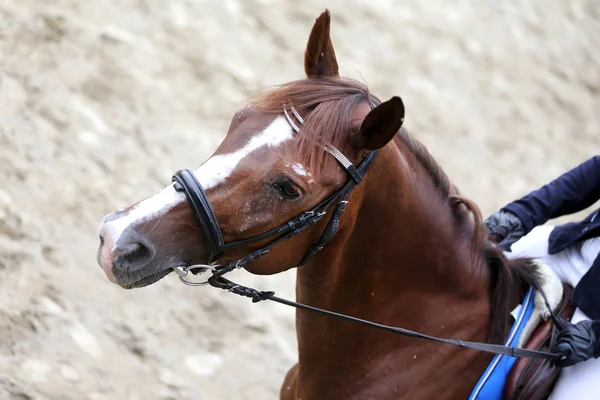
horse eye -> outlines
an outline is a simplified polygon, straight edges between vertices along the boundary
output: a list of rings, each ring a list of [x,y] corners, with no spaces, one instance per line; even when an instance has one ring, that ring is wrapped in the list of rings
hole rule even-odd
[[[300,198],[302,194],[301,190],[296,187],[293,183],[287,180],[276,182],[274,184],[275,189],[279,192],[282,197],[287,200],[294,200]]]

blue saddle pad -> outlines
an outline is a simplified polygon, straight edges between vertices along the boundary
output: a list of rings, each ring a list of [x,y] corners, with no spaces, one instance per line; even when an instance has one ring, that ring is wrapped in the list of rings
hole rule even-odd
[[[468,400],[501,400],[506,382],[509,374],[518,357],[503,355],[496,355],[493,359],[476,385],[471,394]],[[531,287],[527,293],[512,327],[505,345],[514,347],[517,346],[520,337],[527,322],[530,318],[534,309],[534,304],[535,290]]]

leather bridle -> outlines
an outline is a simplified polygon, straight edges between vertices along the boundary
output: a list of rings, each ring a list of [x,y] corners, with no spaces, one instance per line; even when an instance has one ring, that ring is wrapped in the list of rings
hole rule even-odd
[[[350,160],[340,151],[330,144],[320,143],[324,150],[335,158],[348,174],[349,178],[343,186],[330,196],[309,210],[292,219],[280,226],[269,231],[253,237],[224,244],[223,236],[218,221],[205,192],[193,172],[185,169],[177,172],[173,177],[174,189],[185,194],[187,200],[203,231],[208,255],[208,265],[179,266],[175,269],[183,283],[194,286],[206,284],[210,282],[193,282],[186,279],[187,272],[198,273],[210,270],[216,275],[221,276],[225,273],[244,266],[268,253],[270,249],[279,243],[296,235],[317,223],[326,216],[329,208],[335,204],[331,217],[320,237],[296,267],[304,264],[321,250],[331,241],[337,232],[341,218],[345,211],[349,196],[355,187],[362,182],[363,177],[377,156],[377,150],[368,153],[358,167],[354,166]],[[212,265],[228,250],[247,246],[274,237],[276,238],[268,244],[240,259],[221,265]],[[295,123],[285,105],[284,114],[295,131],[299,132],[300,128]],[[289,107],[299,123],[303,124],[303,120],[293,106]]]
[[[177,172],[173,177],[175,191],[183,192],[203,231],[208,255],[208,265],[177,266],[173,268],[183,283],[193,286],[210,285],[243,296],[251,298],[254,302],[269,300],[297,308],[344,319],[411,337],[424,339],[482,351],[490,353],[521,357],[550,360],[558,360],[565,357],[559,354],[486,343],[471,342],[453,339],[440,338],[397,327],[389,326],[314,307],[277,297],[273,291],[261,291],[237,284],[225,278],[225,274],[253,262],[266,254],[279,243],[295,236],[306,229],[316,224],[327,215],[329,208],[335,204],[330,220],[317,241],[296,267],[303,265],[327,245],[334,237],[337,232],[351,192],[360,183],[377,156],[377,151],[369,152],[357,168],[351,161],[341,152],[330,144],[320,143],[324,150],[333,156],[350,176],[345,184],[333,194],[309,210],[278,227],[262,234],[246,239],[225,243],[217,218],[201,185],[193,173],[185,169]],[[219,265],[214,264],[228,250],[264,241],[269,238],[275,238],[268,244],[240,259]],[[198,274],[211,271],[212,275],[206,282],[194,282],[187,279],[188,273]],[[559,327],[564,326],[564,321],[555,315],[540,287],[536,287],[543,297],[554,321]],[[293,129],[298,133],[300,129],[290,114],[288,107],[284,105],[283,113]],[[293,106],[288,106],[299,125],[305,122]],[[371,103],[373,109],[375,104]]]

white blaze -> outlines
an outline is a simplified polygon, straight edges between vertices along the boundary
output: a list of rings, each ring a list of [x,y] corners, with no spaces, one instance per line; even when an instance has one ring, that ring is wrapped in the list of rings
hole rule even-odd
[[[265,146],[274,147],[293,138],[292,129],[284,117],[280,116],[261,132],[253,137],[246,145],[233,153],[213,156],[193,172],[205,190],[212,188],[224,182],[232,173],[240,162],[252,152]],[[105,239],[108,246],[112,249],[125,229],[132,224],[140,224],[163,215],[178,204],[186,200],[184,193],[176,192],[171,184],[155,195],[140,202],[126,214],[117,219],[101,224],[100,233]]]
[[[293,138],[292,129],[286,119],[282,115],[276,119],[260,133],[251,139],[245,146],[234,152],[229,154],[217,155],[209,159],[205,163],[195,170],[196,177],[206,191],[224,182],[232,173],[240,162],[253,151],[265,146],[274,147],[284,142]]]
[[[179,203],[186,200],[184,194],[180,192],[176,192],[171,184],[153,196],[143,200],[121,217],[105,223],[101,224],[100,229],[100,233],[108,242],[110,240],[112,246],[114,246],[125,229],[133,223],[139,223],[159,217]]]

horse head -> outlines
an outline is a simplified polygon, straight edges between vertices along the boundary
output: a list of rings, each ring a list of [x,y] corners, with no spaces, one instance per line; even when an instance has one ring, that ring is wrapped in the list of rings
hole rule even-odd
[[[262,239],[265,233],[271,232],[311,210],[338,191],[351,179],[344,162],[359,165],[369,153],[384,147],[400,129],[404,118],[404,106],[400,98],[396,97],[382,103],[370,93],[364,84],[339,77],[337,61],[329,32],[330,12],[325,12],[317,20],[309,36],[304,62],[306,78],[261,91],[233,116],[227,135],[212,156],[186,176],[197,183],[195,190],[201,194],[204,208],[209,210],[209,220],[198,219],[180,182],[174,182],[155,195],[106,216],[99,227],[100,245],[98,251],[98,262],[111,281],[127,288],[146,286],[163,278],[177,267],[232,262],[282,237],[282,230]],[[244,268],[257,274],[274,274],[296,266],[311,249],[326,223],[325,218],[309,229],[270,248],[267,254]],[[220,242],[221,250],[214,250],[215,240]],[[336,159],[333,150],[337,151],[345,160]]]

